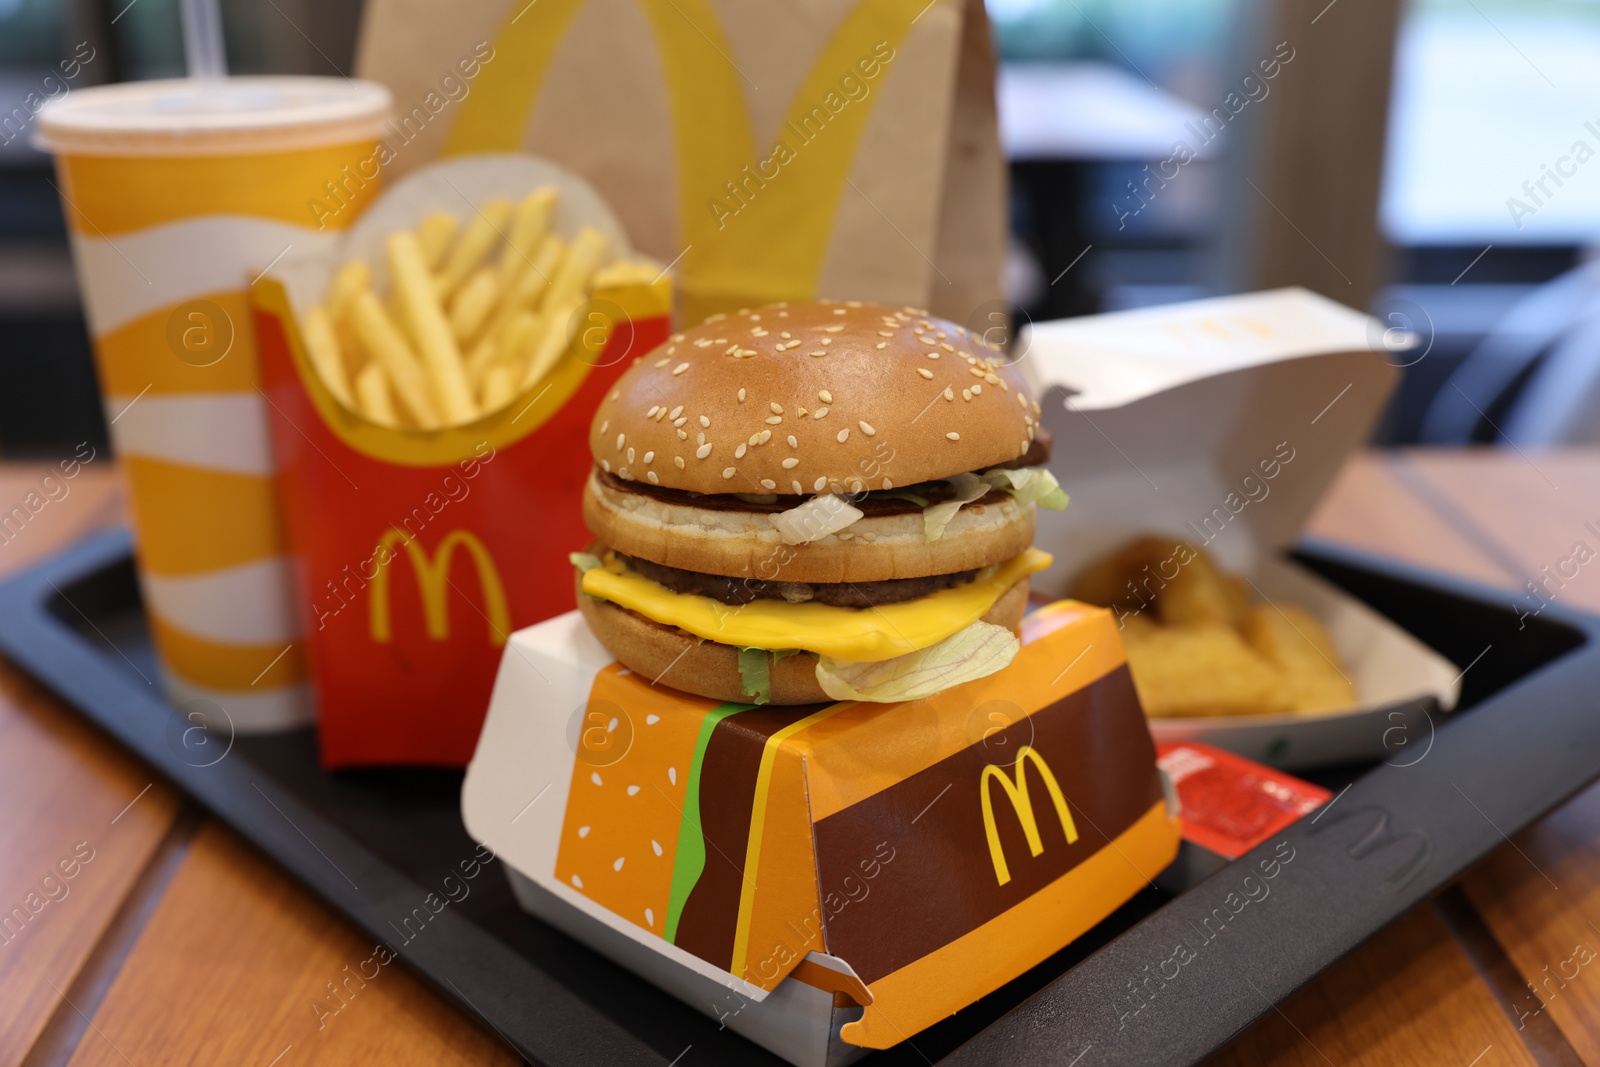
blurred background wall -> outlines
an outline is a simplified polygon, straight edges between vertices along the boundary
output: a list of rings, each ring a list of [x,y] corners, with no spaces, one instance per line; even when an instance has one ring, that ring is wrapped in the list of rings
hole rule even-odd
[[[1600,219],[1600,97],[1600,1],[1579,0],[988,0],[1001,67],[996,91],[1012,183],[1008,291],[1019,317],[1040,318],[1146,306],[1244,289],[1299,284],[1377,314],[1387,328],[1417,335],[1403,385],[1381,428],[1381,443],[1552,443],[1600,440],[1600,277],[1588,265]],[[51,170],[32,145],[28,95],[79,59],[71,86],[182,74],[175,0],[0,0],[0,451],[11,456],[68,451],[82,439],[104,445],[104,428]],[[223,0],[230,65],[235,72],[348,72],[360,19],[360,0]]]

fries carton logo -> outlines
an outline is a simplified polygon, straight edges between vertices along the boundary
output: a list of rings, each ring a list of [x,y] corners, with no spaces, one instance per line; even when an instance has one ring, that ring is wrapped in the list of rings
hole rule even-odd
[[[490,554],[479,538],[469,530],[455,529],[444,536],[431,556],[415,538],[391,527],[379,540],[373,557],[381,563],[371,584],[369,627],[372,641],[385,644],[392,640],[389,576],[391,565],[401,557],[395,546],[403,546],[403,555],[409,559],[420,591],[427,636],[432,640],[443,641],[449,637],[449,613],[447,589],[455,587],[448,577],[455,550],[459,547],[467,551],[476,567],[484,602],[484,613],[490,646],[503,646],[511,626],[506,596],[498,571]]]
[[[988,849],[998,884],[1004,886],[1012,880],[995,820],[991,779],[998,783],[1021,824],[1031,855],[1036,858],[1043,852],[1044,846],[1034,813],[1027,774],[1028,764],[1032,764],[1043,783],[1054,806],[1067,844],[1074,844],[1079,836],[1059,783],[1043,757],[1031,745],[1023,745],[1015,764],[1015,778],[1008,777],[1003,769],[991,764],[984,767],[979,779],[980,800]]]

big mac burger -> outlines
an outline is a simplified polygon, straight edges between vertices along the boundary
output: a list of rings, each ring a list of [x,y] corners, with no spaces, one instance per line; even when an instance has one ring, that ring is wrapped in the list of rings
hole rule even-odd
[[[913,309],[829,301],[740,311],[677,334],[630,366],[598,408],[589,437],[595,464],[584,497],[584,518],[598,541],[572,559],[579,570],[580,608],[598,639],[627,667],[664,685],[727,702],[794,704],[846,699],[888,701],[914,699],[999,670],[1014,658],[1031,575],[1047,566],[1051,557],[1031,547],[1037,506],[1064,507],[1066,497],[1047,470],[1048,442],[1038,426],[1039,408],[1020,373],[964,328]]]

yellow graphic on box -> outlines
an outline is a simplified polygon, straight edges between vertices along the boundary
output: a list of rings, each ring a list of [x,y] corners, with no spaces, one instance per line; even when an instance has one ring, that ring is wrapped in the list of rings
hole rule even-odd
[[[369,607],[369,629],[373,641],[386,644],[392,640],[389,573],[401,554],[395,550],[399,544],[411,562],[419,590],[427,635],[431,640],[442,641],[449,638],[449,611],[447,586],[454,588],[448,577],[454,551],[460,546],[468,552],[476,567],[485,604],[485,614],[490,644],[497,648],[505,644],[510,628],[509,609],[500,576],[491,554],[475,534],[465,529],[452,530],[441,539],[432,555],[406,532],[390,527],[379,540],[373,556],[379,563],[376,576],[372,579]]]
[[[688,250],[680,264],[685,322],[698,322],[709,314],[738,306],[814,296],[833,231],[837,209],[878,93],[841,97],[838,84],[846,75],[863,84],[866,68],[883,75],[927,0],[865,0],[850,10],[821,49],[791,101],[771,152],[757,152],[742,76],[729,58],[734,51],[709,0],[638,0],[654,33],[662,65],[676,151],[679,240]],[[519,61],[484,69],[477,91],[464,102],[446,148],[447,154],[519,151],[556,51],[585,0],[544,0],[532,6],[513,5],[493,44]],[[736,204],[738,219],[730,224],[726,214]]]
[[[1034,813],[1027,777],[1028,764],[1032,763],[1046,788],[1056,811],[1068,845],[1074,843],[1079,836],[1060,786],[1044,758],[1031,745],[1022,745],[1015,763],[1015,777],[1011,778],[998,766],[992,764],[984,767],[979,782],[980,799],[988,848],[998,884],[1005,885],[1012,879],[996,826],[993,808],[993,792],[989,785],[991,778],[999,783],[1022,827],[1032,856],[1041,856],[1044,847]]]

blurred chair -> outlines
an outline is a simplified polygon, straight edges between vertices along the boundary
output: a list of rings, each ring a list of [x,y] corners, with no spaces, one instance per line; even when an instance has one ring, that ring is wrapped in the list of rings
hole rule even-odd
[[[1433,398],[1421,423],[1420,442],[1435,445],[1460,445],[1501,436],[1513,445],[1544,446],[1600,442],[1600,261],[1579,266],[1545,284],[1518,303],[1469,354]]]

